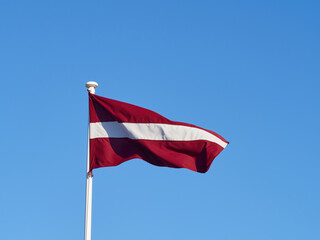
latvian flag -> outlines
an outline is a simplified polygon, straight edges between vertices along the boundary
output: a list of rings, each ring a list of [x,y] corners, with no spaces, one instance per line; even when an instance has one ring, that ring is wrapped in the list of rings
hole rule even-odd
[[[186,168],[198,172],[205,173],[209,168],[212,162],[219,153],[225,148],[228,143],[224,138],[213,132],[190,124],[172,121],[152,111],[133,105],[95,95],[89,92],[90,135],[90,170],[102,167],[116,166],[128,160],[135,158],[143,159],[151,164],[158,166],[163,166],[175,168]]]

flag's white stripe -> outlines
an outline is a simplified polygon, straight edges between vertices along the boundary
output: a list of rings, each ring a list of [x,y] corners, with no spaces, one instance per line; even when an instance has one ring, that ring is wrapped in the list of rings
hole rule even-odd
[[[227,143],[223,141],[219,138],[212,134],[204,130],[198,128],[185,126],[181,125],[176,125],[153,123],[130,123],[108,122],[98,122],[94,123],[90,123],[90,139],[101,138],[125,138],[145,140],[153,140],[176,141],[184,141],[201,140],[205,140],[216,143],[225,149]]]

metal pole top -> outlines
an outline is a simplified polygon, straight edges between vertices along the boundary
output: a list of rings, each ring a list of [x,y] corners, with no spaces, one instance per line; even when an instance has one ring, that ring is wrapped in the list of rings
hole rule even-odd
[[[91,94],[94,94],[95,92],[95,88],[99,87],[98,86],[98,83],[97,83],[93,81],[88,81],[90,82],[87,82],[85,86],[86,86]]]

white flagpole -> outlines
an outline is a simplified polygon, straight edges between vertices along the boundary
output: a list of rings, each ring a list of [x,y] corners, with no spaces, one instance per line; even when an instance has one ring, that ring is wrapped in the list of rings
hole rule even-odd
[[[85,240],[91,240],[91,227],[92,207],[92,178],[93,176],[91,172],[89,172],[90,170],[90,122],[89,120],[88,130],[88,134],[87,155],[87,167],[86,188],[86,200],[85,221]],[[95,94],[95,88],[99,85],[95,82],[88,82],[87,81],[86,86],[91,94]]]

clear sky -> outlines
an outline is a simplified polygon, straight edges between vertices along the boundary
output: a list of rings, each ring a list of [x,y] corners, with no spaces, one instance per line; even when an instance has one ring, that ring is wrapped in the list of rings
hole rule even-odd
[[[138,159],[129,161],[117,167],[94,170],[92,239],[187,240],[218,240],[320,239],[319,146],[320,32],[319,1],[227,1],[126,1],[28,1],[0,0],[0,65],[2,125],[1,132],[0,230],[2,240],[31,239],[35,240],[84,239],[85,185],[88,103],[85,83],[91,80],[99,82],[96,94],[138,105],[155,111],[172,120],[190,123],[215,131],[231,143],[215,160],[207,174],[202,174],[183,169],[156,167]]]

